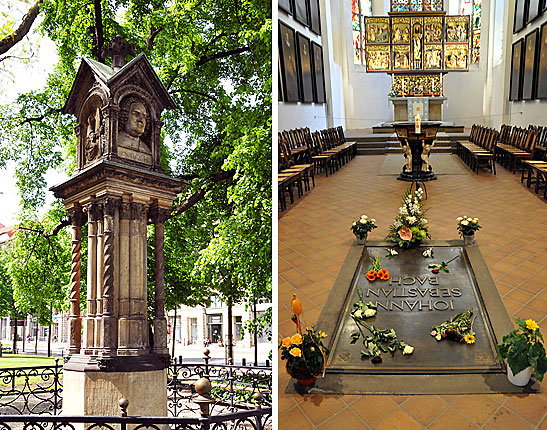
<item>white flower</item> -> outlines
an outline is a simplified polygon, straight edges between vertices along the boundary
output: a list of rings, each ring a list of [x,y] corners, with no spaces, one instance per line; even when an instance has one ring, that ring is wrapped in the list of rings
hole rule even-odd
[[[425,224],[423,225],[427,224],[428,220],[427,222],[427,219],[423,218],[422,220],[422,224]]]
[[[462,222],[461,220],[461,225],[467,226],[469,223],[467,220],[463,220]]]
[[[376,314],[376,310],[372,309],[367,309],[364,314],[366,318],[367,317],[368,319],[368,317],[372,317]]]
[[[352,225],[355,226],[356,226],[357,223],[355,222],[354,221]]]
[[[402,215],[407,215],[408,213],[407,208],[403,206],[404,207],[399,208],[399,214]]]
[[[414,216],[409,216],[408,215],[407,220],[410,224],[414,224],[416,221],[416,217]]]
[[[465,215],[462,217],[465,219],[468,217]]]
[[[373,217],[370,221],[373,223],[377,222],[376,221]]]
[[[388,251],[389,255],[393,256],[398,255],[398,252],[396,250],[392,249],[391,249]]]
[[[369,218],[365,215],[362,215],[361,218],[365,219]]]
[[[423,256],[427,258],[433,257],[432,256],[433,250],[434,249],[430,248],[428,249],[423,252]]]
[[[415,348],[409,345],[406,345],[403,350],[403,355],[409,355],[413,353],[414,349]]]
[[[394,227],[398,229],[398,228],[402,226],[402,224],[400,220],[395,220],[394,223]]]
[[[359,310],[361,309],[357,310],[354,314],[355,317],[359,318],[363,317],[361,316],[363,315],[361,310]]]
[[[463,218],[462,217],[458,217],[457,220],[458,222],[463,220]]]
[[[436,336],[437,332],[434,330],[433,331],[432,330],[430,334],[432,335],[430,336]]]
[[[442,337],[441,334],[437,334],[435,337],[435,338],[437,341],[441,341]]]
[[[476,218],[474,219],[473,220],[474,223],[478,223],[478,218]]]

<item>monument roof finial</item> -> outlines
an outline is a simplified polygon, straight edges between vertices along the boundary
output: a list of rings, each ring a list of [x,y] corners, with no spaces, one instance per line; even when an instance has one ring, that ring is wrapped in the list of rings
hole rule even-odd
[[[112,57],[112,69],[116,72],[124,66],[125,62],[125,58],[129,55],[135,55],[134,44],[126,42],[121,35],[115,35],[109,44],[103,47],[102,54],[103,58]]]

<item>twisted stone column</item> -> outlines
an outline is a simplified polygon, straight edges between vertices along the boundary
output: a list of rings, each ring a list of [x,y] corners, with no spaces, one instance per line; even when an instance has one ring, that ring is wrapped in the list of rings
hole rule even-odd
[[[81,346],[81,330],[80,307],[81,251],[81,229],[83,222],[83,213],[79,210],[73,210],[70,214],[72,229],[71,275],[70,310],[69,322],[70,338],[68,353],[70,355],[79,353]]]
[[[114,313],[114,242],[114,220],[116,208],[120,202],[117,199],[107,198],[102,202],[103,214],[103,233],[104,237],[103,260],[103,287],[102,302],[103,303],[101,340],[104,355],[111,356],[116,354],[117,345],[116,330],[116,319]]]

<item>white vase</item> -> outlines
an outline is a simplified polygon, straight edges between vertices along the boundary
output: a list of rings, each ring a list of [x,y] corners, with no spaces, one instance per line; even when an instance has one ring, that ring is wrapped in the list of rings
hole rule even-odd
[[[470,245],[474,244],[474,235],[463,235],[463,241],[464,245]]]
[[[366,235],[362,238],[360,238],[357,234],[356,237],[359,245],[364,245],[366,241],[367,237],[367,235]]]
[[[509,381],[514,385],[519,386],[523,386],[527,385],[531,377],[533,368],[530,366],[515,375],[513,373],[509,365],[507,365],[507,376]]]

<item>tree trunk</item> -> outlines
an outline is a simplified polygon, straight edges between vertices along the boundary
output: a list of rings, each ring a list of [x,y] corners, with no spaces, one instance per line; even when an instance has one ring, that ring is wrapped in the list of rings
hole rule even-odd
[[[228,354],[228,364],[232,365],[234,363],[233,356],[233,339],[232,306],[232,301],[230,298],[228,301],[228,346],[227,344],[228,350],[227,348]]]
[[[38,324],[36,324],[35,335],[35,353],[37,356],[38,352],[38,336],[39,328]]]
[[[48,328],[48,343],[47,356],[50,357],[51,355],[51,348],[52,330],[52,326],[50,321]]]
[[[13,338],[12,343],[13,341],[12,349],[12,353],[15,354],[16,353],[17,341],[17,323],[18,319],[16,316],[15,318],[11,317],[12,322],[14,323],[13,328]]]
[[[23,320],[22,338],[22,352],[25,352],[25,346],[26,324],[26,315],[25,318]]]
[[[177,317],[177,310],[175,306],[174,312],[174,316],[172,330],[172,338],[171,353],[171,357],[175,358],[175,333]]]
[[[258,344],[258,338],[257,327],[255,324],[253,336],[254,344],[254,350],[255,366],[258,366],[258,347],[257,342]],[[253,319],[256,325],[257,314],[256,305],[256,299],[253,304]]]

